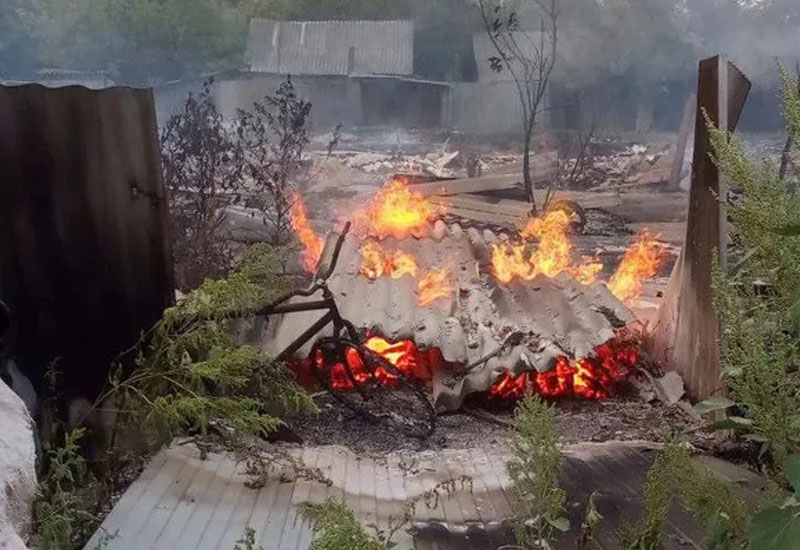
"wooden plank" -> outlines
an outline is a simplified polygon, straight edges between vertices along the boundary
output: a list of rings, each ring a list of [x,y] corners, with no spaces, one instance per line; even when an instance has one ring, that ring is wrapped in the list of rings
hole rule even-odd
[[[605,487],[601,486],[601,490],[609,491],[608,486],[611,485],[624,487],[630,498],[634,498],[638,501],[643,502],[643,489],[645,476],[652,463],[632,449],[624,449],[617,447],[609,446],[604,454],[598,456],[590,462],[598,472],[606,472],[605,479],[616,481],[612,484],[606,482]],[[698,550],[703,550],[700,544],[704,538],[704,533],[697,525],[691,516],[679,506],[674,506],[670,511],[667,521],[668,538],[684,542],[681,546],[690,546]],[[624,502],[621,497],[618,501]]]
[[[731,64],[718,56],[700,61],[698,83],[698,103],[695,125],[695,145],[692,170],[692,180],[685,242],[662,301],[651,351],[655,358],[683,375],[688,393],[693,399],[701,399],[726,391],[720,375],[719,320],[713,305],[712,266],[718,261],[724,264],[727,236],[725,227],[726,218],[718,199],[720,193],[726,199],[724,180],[710,157],[711,147],[703,113],[707,112],[713,123],[728,131],[734,130],[750,87],[749,81]],[[726,88],[728,94],[719,94]]]
[[[0,241],[0,294],[13,312],[12,327],[7,339],[38,391],[45,385],[44,372],[54,358],[59,358],[59,369],[66,374],[59,389],[67,399],[86,396],[91,402],[107,380],[111,359],[134,343],[142,331],[150,327],[174,300],[170,243],[167,237],[167,204],[163,187],[153,91],[120,87],[97,91],[75,86],[53,89],[35,85],[0,87]]]
[[[433,196],[429,200],[448,209],[453,208],[467,210],[474,210],[504,216],[523,219],[528,217],[531,207],[528,202],[510,199],[500,199],[484,195],[470,194],[442,196]],[[590,192],[556,191],[555,200],[572,200],[581,205],[584,209],[601,208],[608,209],[620,206],[624,201],[624,195],[612,192]],[[543,204],[547,193],[545,190],[535,190],[535,197],[539,205]]]
[[[478,177],[417,184],[413,184],[413,190],[425,196],[439,195],[441,196],[511,189],[520,187],[522,179],[521,169],[518,173],[500,174],[491,174]],[[532,159],[531,174],[534,183],[540,183],[552,180],[557,174],[558,167],[557,162],[557,154],[552,154],[542,159]]]
[[[358,471],[359,470],[359,458],[351,452],[347,452],[344,482],[344,501],[347,506],[356,511],[360,508]]]
[[[668,189],[672,191],[678,191],[683,168],[687,144],[692,131],[694,129],[693,122],[695,118],[695,110],[697,101],[696,94],[692,93],[687,99],[684,109],[679,129],[675,152],[673,158],[668,183]]]

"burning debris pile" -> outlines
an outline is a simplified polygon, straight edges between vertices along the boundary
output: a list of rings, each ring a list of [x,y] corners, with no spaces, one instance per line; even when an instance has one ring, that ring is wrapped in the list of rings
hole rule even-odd
[[[370,335],[366,345],[413,378],[432,383],[435,405],[447,410],[457,409],[469,393],[486,392],[494,399],[516,398],[528,388],[550,396],[607,397],[637,360],[637,346],[624,338],[624,326],[635,319],[628,307],[641,289],[642,279],[655,275],[663,257],[662,247],[647,233],[640,234],[608,282],[601,281],[602,263],[595,257],[574,258],[568,217],[559,210],[531,219],[519,234],[499,233],[442,221],[445,209],[429,202],[401,180],[390,181],[373,199],[347,216],[355,225],[343,245],[337,266],[328,282],[342,316]],[[265,353],[275,354],[320,317],[320,313],[310,311],[276,318],[259,338]],[[322,254],[323,242],[311,229],[298,196],[292,223],[305,246],[304,265],[310,270]],[[331,369],[333,387],[346,387],[350,382],[343,369]],[[298,359],[308,358],[311,342],[297,352]],[[348,365],[353,373],[359,373],[358,356]]]

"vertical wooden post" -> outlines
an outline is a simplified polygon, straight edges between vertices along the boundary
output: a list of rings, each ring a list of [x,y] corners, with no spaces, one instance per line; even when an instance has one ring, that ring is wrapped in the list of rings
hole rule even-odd
[[[675,266],[661,305],[654,340],[654,355],[670,368],[681,373],[686,381],[688,392],[694,398],[701,399],[724,390],[720,378],[719,318],[713,306],[712,283],[712,268],[717,261],[724,266],[726,261],[727,225],[724,209],[719,201],[727,199],[727,184],[710,157],[711,148],[704,112],[718,128],[731,132],[735,129],[751,84],[736,67],[718,55],[700,62],[699,71],[692,174],[692,183],[685,241],[678,261]]]

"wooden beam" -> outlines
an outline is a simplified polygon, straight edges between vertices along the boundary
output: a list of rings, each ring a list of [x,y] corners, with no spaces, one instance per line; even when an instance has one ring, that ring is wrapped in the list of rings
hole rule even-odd
[[[697,97],[695,93],[691,93],[685,105],[679,129],[678,138],[674,155],[672,160],[672,164],[667,188],[671,191],[678,191],[682,173],[687,144],[691,133],[694,128],[693,124],[697,101]]]
[[[521,172],[508,174],[492,174],[479,177],[418,184],[413,184],[413,190],[425,196],[444,196],[491,191],[513,189],[521,186],[522,174]],[[557,153],[549,153],[532,159],[531,174],[534,182],[538,183],[552,180],[558,173],[558,162]]]
[[[718,55],[700,62],[699,73],[691,189],[685,243],[674,269],[661,306],[653,342],[654,354],[670,368],[682,373],[691,396],[699,400],[726,391],[720,378],[719,317],[713,306],[712,271],[714,264],[719,261],[724,265],[727,240],[726,217],[717,197],[726,200],[727,192],[724,180],[710,157],[711,147],[703,113],[707,113],[713,123],[731,133],[735,128],[750,87],[749,81],[736,67]]]

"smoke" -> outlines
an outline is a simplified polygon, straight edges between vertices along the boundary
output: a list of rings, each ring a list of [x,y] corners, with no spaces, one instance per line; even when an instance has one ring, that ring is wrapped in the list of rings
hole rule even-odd
[[[0,77],[25,78],[44,68],[107,71],[117,83],[142,85],[188,78],[244,66],[248,19],[252,16],[295,20],[344,19],[413,19],[415,25],[414,74],[434,80],[476,80],[476,65],[488,64],[488,59],[476,59],[472,44],[473,34],[485,32],[474,0],[4,0],[0,0]],[[600,90],[621,108],[635,96],[648,93],[679,106],[695,79],[698,59],[719,53],[725,54],[752,79],[756,89],[773,90],[777,79],[776,59],[791,70],[800,57],[800,3],[796,0],[557,0],[560,13],[558,25],[558,61],[554,80],[563,88]],[[519,6],[522,24],[533,30],[539,28],[531,0],[484,0]]]

